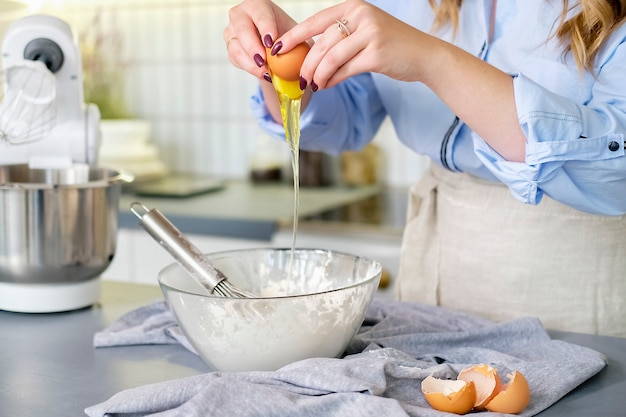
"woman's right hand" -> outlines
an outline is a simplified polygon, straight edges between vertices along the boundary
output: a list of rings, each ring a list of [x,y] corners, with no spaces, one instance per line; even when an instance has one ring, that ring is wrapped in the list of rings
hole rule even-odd
[[[291,28],[296,25],[295,21],[279,7],[270,0],[244,0],[243,2],[229,9],[229,22],[223,33],[228,52],[229,59],[233,65],[259,78],[268,81],[269,71],[267,65],[266,48],[271,48],[276,39]]]

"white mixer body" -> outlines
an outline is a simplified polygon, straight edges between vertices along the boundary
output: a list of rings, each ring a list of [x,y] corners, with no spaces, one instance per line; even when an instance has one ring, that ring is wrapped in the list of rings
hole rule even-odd
[[[2,45],[2,69],[6,75],[2,81],[5,93],[0,104],[0,109],[5,110],[0,120],[6,122],[0,146],[0,247],[0,310],[34,313],[66,311],[92,305],[98,300],[100,292],[99,274],[112,261],[115,250],[119,198],[121,183],[96,175],[96,172],[110,172],[96,167],[100,142],[100,114],[97,106],[84,104],[82,62],[77,40],[68,24],[56,17],[45,15],[31,15],[13,22],[6,31]],[[41,88],[23,68],[35,69],[47,83]],[[27,129],[43,119],[46,130]],[[60,178],[75,178],[77,183],[56,182]],[[46,113],[40,112],[38,106],[43,100]],[[41,90],[54,93],[34,96]],[[9,131],[13,125],[22,129]],[[32,131],[39,133],[30,140]],[[76,176],[87,171],[87,177]]]
[[[100,141],[100,112],[94,104],[85,105],[84,100],[81,54],[76,37],[68,24],[59,18],[47,15],[31,15],[13,22],[7,30],[2,45],[3,60],[1,65],[5,70],[26,60],[42,60],[56,78],[56,124],[48,136],[36,142],[20,145],[0,147],[0,164],[28,163],[32,165],[43,165],[50,168],[75,163],[97,164]]]

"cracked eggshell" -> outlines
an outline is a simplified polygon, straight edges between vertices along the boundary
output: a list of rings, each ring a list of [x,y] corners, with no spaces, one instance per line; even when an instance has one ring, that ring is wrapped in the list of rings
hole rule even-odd
[[[486,406],[487,410],[494,412],[513,414],[517,414],[524,410],[530,401],[530,389],[527,381],[521,373],[515,371],[507,375],[508,381],[502,388],[502,389]]]
[[[273,74],[283,80],[288,81],[298,81],[300,76],[300,70],[306,56],[310,49],[309,43],[303,42],[287,52],[282,54],[271,55],[270,50],[268,48],[267,58],[267,64]]]
[[[501,381],[496,369],[486,364],[478,364],[462,370],[459,374],[458,379],[467,382],[473,382],[476,390],[476,398],[474,406],[475,410],[485,410],[485,406],[501,391],[502,387]]]
[[[451,380],[439,379],[430,375],[423,380],[421,384],[421,388],[425,398],[432,408],[441,411],[458,414],[465,414],[472,410],[475,402],[476,392],[473,382],[467,382],[460,380]]]

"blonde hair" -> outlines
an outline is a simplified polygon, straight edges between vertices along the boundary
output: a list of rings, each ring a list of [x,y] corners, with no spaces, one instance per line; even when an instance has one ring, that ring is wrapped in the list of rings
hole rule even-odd
[[[563,46],[563,54],[571,53],[580,72],[584,70],[594,73],[594,60],[603,43],[624,20],[626,13],[626,0],[580,0],[576,6],[570,6],[569,0],[563,0],[563,7],[559,23],[555,35]],[[450,23],[456,33],[458,25],[459,9],[463,0],[429,0],[429,4],[435,13],[434,30]],[[574,8],[581,9],[569,19],[567,17]]]

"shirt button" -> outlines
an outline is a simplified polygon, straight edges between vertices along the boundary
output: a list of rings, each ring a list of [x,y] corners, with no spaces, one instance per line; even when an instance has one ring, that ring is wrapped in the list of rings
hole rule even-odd
[[[608,147],[610,151],[614,152],[620,149],[620,146],[618,142],[616,141],[611,141],[610,143],[609,141]]]

